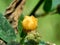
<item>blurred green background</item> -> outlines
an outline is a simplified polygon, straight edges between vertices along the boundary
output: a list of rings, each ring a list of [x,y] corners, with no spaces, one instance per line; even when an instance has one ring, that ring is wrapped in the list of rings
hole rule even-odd
[[[56,13],[58,14],[47,14],[47,15],[42,17],[38,17],[38,28],[37,29],[40,33],[42,37],[41,40],[48,41],[54,43],[56,43],[56,45],[60,45],[60,14]],[[26,0],[26,3],[23,10],[23,14],[25,15],[29,15],[31,13],[35,6],[39,1],[40,0]],[[0,13],[4,13],[6,9],[10,4],[13,0],[0,0]],[[52,5],[51,10],[53,10],[53,9],[56,10],[58,4],[60,4],[60,0],[52,0]],[[37,15],[39,15],[43,13],[45,13],[45,10],[44,12],[43,7],[45,2],[42,3],[42,4],[36,12]],[[52,12],[54,11],[50,11]],[[48,9],[48,6],[47,7]]]
[[[13,0],[0,0],[0,13],[4,13],[6,9],[10,4],[12,1]]]

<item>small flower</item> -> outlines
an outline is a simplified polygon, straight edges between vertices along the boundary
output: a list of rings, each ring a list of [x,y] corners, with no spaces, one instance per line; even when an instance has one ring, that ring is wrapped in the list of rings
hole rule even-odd
[[[37,18],[36,18],[33,16],[25,16],[24,20],[22,22],[23,27],[26,31],[30,31],[36,29],[37,25]]]

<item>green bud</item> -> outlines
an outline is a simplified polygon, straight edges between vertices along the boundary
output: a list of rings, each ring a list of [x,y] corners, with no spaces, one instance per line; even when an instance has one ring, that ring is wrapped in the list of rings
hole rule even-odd
[[[36,45],[35,44],[37,45],[40,41],[41,36],[40,35],[37,31],[32,31],[30,32],[29,32],[25,38],[24,42],[32,45],[32,44]]]

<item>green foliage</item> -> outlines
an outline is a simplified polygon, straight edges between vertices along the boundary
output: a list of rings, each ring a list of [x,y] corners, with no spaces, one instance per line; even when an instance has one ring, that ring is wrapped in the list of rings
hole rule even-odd
[[[5,17],[1,14],[0,15],[0,38],[7,42],[9,42],[15,40],[16,36],[14,30]]]
[[[51,10],[52,4],[52,0],[45,0],[45,3],[43,8],[45,12],[49,12]]]
[[[28,34],[26,33],[22,30],[21,34],[19,35],[23,38],[26,38],[24,37]]]
[[[22,22],[24,18],[24,16],[25,15],[21,14],[18,22],[18,30],[20,37],[24,38],[26,35],[26,34],[23,30]]]
[[[21,14],[19,18],[18,25],[18,31],[20,35],[22,31],[23,30],[22,23],[22,22],[24,18],[23,14]]]
[[[24,18],[24,16],[25,15],[21,14],[18,22],[18,35],[20,39],[21,40],[18,39],[22,45],[24,43],[24,39],[27,34],[23,31],[22,22]]]

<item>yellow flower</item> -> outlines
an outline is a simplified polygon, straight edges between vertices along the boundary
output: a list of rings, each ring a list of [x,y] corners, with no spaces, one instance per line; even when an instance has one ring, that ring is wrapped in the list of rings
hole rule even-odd
[[[23,27],[26,31],[30,31],[36,29],[37,25],[37,18],[36,18],[33,16],[25,16],[23,21],[22,22]]]

